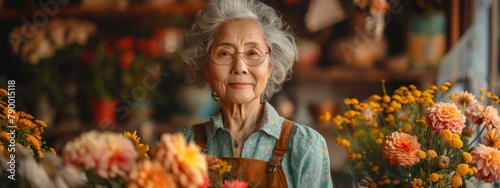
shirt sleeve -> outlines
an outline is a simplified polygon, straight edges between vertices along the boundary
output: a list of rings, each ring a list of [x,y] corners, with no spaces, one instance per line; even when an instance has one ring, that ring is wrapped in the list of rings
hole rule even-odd
[[[295,170],[291,183],[295,187],[328,188],[333,187],[330,169],[330,163],[328,150],[325,139],[320,134],[308,127],[298,127],[297,132],[293,139],[294,145],[290,162]]]

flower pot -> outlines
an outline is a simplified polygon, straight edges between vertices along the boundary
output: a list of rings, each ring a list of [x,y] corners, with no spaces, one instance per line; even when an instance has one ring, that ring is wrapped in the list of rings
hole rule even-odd
[[[442,56],[445,54],[446,42],[445,34],[446,26],[445,16],[443,12],[435,12],[426,14],[414,16],[410,20],[408,28],[407,43],[407,48],[411,63],[416,67],[428,67],[437,66]]]
[[[116,103],[114,98],[110,98],[108,99],[99,99],[95,100],[92,104],[92,108],[93,122],[96,125],[101,128],[108,128],[115,124],[116,122]]]

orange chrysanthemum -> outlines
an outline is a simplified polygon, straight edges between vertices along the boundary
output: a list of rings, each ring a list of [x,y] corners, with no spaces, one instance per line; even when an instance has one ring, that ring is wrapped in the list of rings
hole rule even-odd
[[[500,130],[498,129],[493,129],[489,131],[484,135],[484,144],[491,147],[500,148]]]
[[[475,176],[475,177],[488,183],[495,182],[500,180],[500,150],[496,148],[490,147],[480,144],[471,152],[472,158],[471,165],[475,166],[478,171]]]
[[[128,188],[134,188],[157,187],[168,187],[175,188],[177,187],[176,183],[173,178],[172,174],[168,173],[164,168],[159,162],[145,159],[135,166],[135,167],[130,173],[127,185]]]
[[[404,167],[413,165],[420,161],[416,154],[420,149],[421,144],[417,142],[417,137],[404,133],[394,132],[389,136],[387,136],[382,149],[383,155],[382,157],[389,159],[391,165],[400,165]]]
[[[472,93],[465,91],[461,91],[461,92],[456,94],[455,97],[454,101],[458,108],[462,109],[471,105],[477,103],[477,101]]]
[[[428,114],[426,117],[427,124],[431,126],[434,132],[439,133],[445,129],[450,129],[453,133],[461,134],[462,130],[465,126],[466,117],[460,111],[455,104],[451,103],[444,103],[440,102],[431,107],[427,109]]]
[[[163,134],[160,140],[158,141],[156,150],[154,154],[153,158],[158,161],[168,170],[172,173],[181,187],[190,187],[202,185],[208,175],[207,163],[205,157],[202,153],[200,148],[193,142],[187,143],[185,137],[180,133],[175,134]]]

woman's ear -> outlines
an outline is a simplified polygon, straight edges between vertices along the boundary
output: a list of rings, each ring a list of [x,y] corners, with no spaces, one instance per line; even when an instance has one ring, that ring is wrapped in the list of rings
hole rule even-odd
[[[270,71],[269,72],[268,78],[269,80],[272,74],[273,69],[273,65],[271,61],[269,61],[268,66],[268,67]]]

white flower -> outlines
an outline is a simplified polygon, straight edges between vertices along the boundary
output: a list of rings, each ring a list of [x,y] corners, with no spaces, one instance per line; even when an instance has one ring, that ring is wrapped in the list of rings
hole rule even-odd
[[[53,42],[56,49],[60,49],[64,47],[65,47],[65,33],[67,29],[64,25],[64,22],[58,19],[53,19],[49,24],[49,29],[48,33],[49,37]]]
[[[38,163],[37,164],[33,158],[27,158],[25,159],[20,161],[18,171],[19,169],[19,174],[23,179],[27,180],[30,185],[30,187],[38,188],[55,187],[53,183],[48,175],[45,171],[43,167],[41,167]]]

